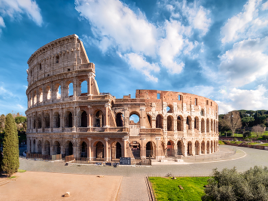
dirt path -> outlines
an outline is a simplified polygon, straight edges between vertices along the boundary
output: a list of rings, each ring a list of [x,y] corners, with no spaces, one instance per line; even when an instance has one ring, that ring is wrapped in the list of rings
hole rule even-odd
[[[122,177],[120,176],[105,176],[101,178],[96,176],[55,173],[39,172],[30,172],[28,171],[24,173],[16,173],[16,180],[12,180],[8,183],[4,185],[0,186],[0,200],[4,200],[13,201],[18,200],[22,201],[35,200],[76,200],[94,200],[99,201],[116,200],[121,183]],[[66,192],[70,192],[71,197],[61,197]]]

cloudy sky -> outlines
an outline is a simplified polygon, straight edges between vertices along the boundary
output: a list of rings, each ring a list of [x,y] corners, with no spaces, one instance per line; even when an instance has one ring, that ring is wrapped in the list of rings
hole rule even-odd
[[[220,114],[236,109],[268,109],[268,84],[267,80],[268,68],[268,0],[226,0],[222,1],[208,0],[189,1],[159,0],[99,0],[49,0],[45,1],[37,0],[0,0],[0,113],[19,112],[23,114],[27,108],[27,98],[25,94],[27,86],[27,61],[33,52],[50,41],[72,34],[77,34],[84,44],[90,61],[96,64],[96,78],[101,92],[109,92],[118,98],[131,93],[134,98],[136,89],[152,89],[167,90],[193,93],[213,99],[219,104]]]

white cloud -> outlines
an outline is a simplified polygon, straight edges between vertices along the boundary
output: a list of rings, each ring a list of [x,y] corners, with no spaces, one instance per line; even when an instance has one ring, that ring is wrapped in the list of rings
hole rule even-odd
[[[0,13],[3,16],[8,16],[13,19],[15,17],[20,17],[22,13],[23,14],[27,14],[29,18],[33,20],[37,25],[41,26],[42,24],[42,17],[40,13],[40,9],[34,0],[1,0]]]
[[[262,5],[262,10],[268,10],[268,1],[264,3]]]
[[[124,4],[118,0],[104,0],[100,1],[92,0],[75,0],[76,9],[80,14],[82,16],[88,20],[94,28],[94,34],[101,42],[102,46],[104,50],[113,44],[118,47],[121,51],[134,51],[138,53],[142,52],[146,55],[155,55],[156,36],[157,32],[155,26],[148,22],[145,16],[142,12],[135,13],[129,8]]]
[[[261,76],[267,74],[268,70],[268,55],[264,54],[268,46],[268,37],[260,39],[250,39],[239,42],[234,44],[233,48],[220,57],[221,62],[219,66],[219,69],[222,75],[225,75],[226,80],[230,85],[235,87],[240,86],[253,82]]]
[[[125,55],[124,56],[124,57],[130,65],[133,68],[140,71],[146,76],[148,80],[155,82],[158,82],[158,79],[152,75],[151,76],[151,72],[159,72],[160,70],[160,69],[158,65],[153,63],[153,64],[147,62],[143,56],[134,53],[130,53]]]
[[[0,15],[0,27],[5,27],[5,24],[3,19]]]
[[[245,109],[248,110],[255,110],[268,109],[268,104],[267,106],[268,99],[266,95],[267,91],[267,90],[263,85],[259,85],[256,90],[244,90],[236,88],[231,89],[228,93],[223,94],[228,101],[215,101],[217,102],[219,106],[219,110],[220,114],[224,114],[230,111],[235,110]]]
[[[244,6],[244,11],[236,15],[229,19],[228,20],[226,24],[221,28],[221,35],[224,37],[221,39],[222,43],[227,43],[235,40],[246,35],[245,30],[252,24],[250,24],[257,15],[258,17],[258,11],[257,7],[261,1],[259,0],[249,0]]]

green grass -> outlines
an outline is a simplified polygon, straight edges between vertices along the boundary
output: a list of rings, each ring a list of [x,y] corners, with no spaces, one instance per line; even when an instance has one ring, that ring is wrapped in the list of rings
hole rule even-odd
[[[15,177],[17,176],[13,176],[9,177],[9,179],[17,178]]]
[[[149,179],[152,184],[152,186],[154,190],[156,198],[158,201],[163,200],[174,200],[174,201],[178,200],[182,201],[185,200],[196,201],[200,201],[202,196],[205,195],[204,190],[204,185],[206,185],[209,177],[179,177],[175,180],[171,179],[172,178],[153,177],[149,177]],[[180,184],[183,188],[183,190],[182,191],[179,187]]]
[[[248,145],[256,145],[261,143],[251,142],[253,143],[248,143]]]
[[[20,173],[22,173],[26,172],[26,170],[18,169],[19,174]]]
[[[225,143],[223,141],[219,140],[219,144],[221,145],[225,145]]]
[[[264,143],[266,144],[260,144],[260,146],[268,146],[268,143]]]
[[[234,144],[241,144],[243,142],[241,141],[229,141],[229,143]]]

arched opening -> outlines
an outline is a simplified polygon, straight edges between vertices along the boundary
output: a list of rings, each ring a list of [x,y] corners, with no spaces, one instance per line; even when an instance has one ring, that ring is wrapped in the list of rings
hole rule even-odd
[[[81,95],[87,94],[88,92],[88,85],[86,80],[82,82],[81,85]]]
[[[207,121],[206,130],[208,134],[209,132],[209,119],[205,120]]]
[[[42,119],[40,115],[38,118],[38,127],[39,129],[42,128]]]
[[[54,144],[54,154],[61,154],[61,150],[60,143],[57,141],[55,141]]]
[[[202,116],[204,116],[204,109],[201,109],[200,114]]]
[[[147,142],[146,147],[146,157],[152,157],[150,158],[154,157],[154,145],[152,141],[148,141],[150,142]]]
[[[102,110],[101,112],[100,110],[96,112],[95,119],[95,127],[103,127],[104,124],[104,120]]]
[[[72,127],[73,125],[73,120],[72,113],[71,112],[67,112],[66,115],[66,127]]]
[[[42,152],[42,144],[40,140],[39,139],[37,146],[37,150],[38,154],[41,154]]]
[[[163,116],[159,114],[158,114],[156,118],[156,128],[162,128],[163,130]]]
[[[111,149],[112,154],[110,155],[112,155],[112,159],[120,159],[121,156],[122,158],[122,153],[121,144],[118,142],[114,142],[112,145],[112,151]]]
[[[32,150],[32,145],[30,144],[32,144],[30,139],[29,142],[29,151],[31,154]]]
[[[68,95],[69,97],[73,96],[73,83],[70,83],[68,86]]]
[[[51,98],[51,88],[48,86],[46,90],[47,94],[47,100],[50,100]]]
[[[187,155],[193,155],[192,150],[192,142],[190,141],[188,142],[187,151]]]
[[[213,132],[214,125],[213,124],[213,120],[211,120],[211,130],[210,128],[211,132]]]
[[[204,154],[205,154],[205,143],[206,142],[202,141],[201,146],[201,153]]]
[[[47,112],[47,114],[45,114],[45,128],[50,128],[50,116]]]
[[[73,145],[71,141],[69,141],[67,142],[66,151],[66,156],[73,155]]]
[[[213,141],[211,141],[211,153],[214,153],[214,148]]]
[[[204,133],[205,133],[205,122],[203,118],[201,121],[201,132]]]
[[[151,116],[149,115],[147,115],[147,119],[149,123],[149,127],[151,128],[152,127],[151,120]]]
[[[83,141],[81,145],[81,157],[83,157],[87,158],[87,146],[86,142]]]
[[[178,141],[177,144],[177,155],[183,155],[182,149],[183,151],[182,147],[183,149],[183,145],[181,141]]]
[[[129,125],[139,125],[140,123],[140,118],[138,114],[134,113],[132,113],[129,118]]]
[[[39,89],[39,101],[40,103],[43,102],[43,90],[41,89]]]
[[[134,158],[139,159],[140,157],[140,144],[136,141],[134,141],[130,143],[130,148],[131,146],[132,153],[134,157]]]
[[[168,116],[167,119],[167,130],[169,131],[173,131],[174,130],[173,126],[174,128],[173,123],[173,117],[172,116]]]
[[[37,102],[37,95],[35,91],[34,94],[34,106]]]
[[[103,143],[99,141],[98,143],[97,141],[96,148],[96,160],[103,160],[104,158],[104,147]]]
[[[54,128],[59,128],[60,126],[60,115],[57,111],[55,114],[54,112]]]
[[[177,131],[183,131],[183,121],[181,116],[178,116],[177,119]]]
[[[116,116],[116,121],[117,127],[123,127],[123,123],[124,119],[123,118],[123,114],[121,113],[117,113]]]
[[[199,155],[199,148],[200,144],[197,140],[195,143],[195,155]]]
[[[207,142],[207,154],[211,153],[210,152],[210,144],[208,140]]]
[[[33,143],[33,153],[35,153],[36,152],[35,148],[36,146],[36,142],[34,138]]]
[[[61,86],[59,85],[57,89],[57,91],[56,98],[59,99],[61,98]]]
[[[175,156],[174,148],[174,144],[173,141],[169,140],[171,141],[168,141],[167,146],[167,155],[168,157]]]
[[[45,147],[44,151],[44,155],[50,155],[50,145],[49,141],[45,141],[45,145],[44,149]]]
[[[81,114],[81,127],[87,127],[87,114],[84,110]]]
[[[194,125],[194,129],[199,130],[199,121],[198,117],[195,117]]]
[[[188,116],[186,122],[187,130],[191,130],[192,129],[191,126],[192,120],[190,116]]]

